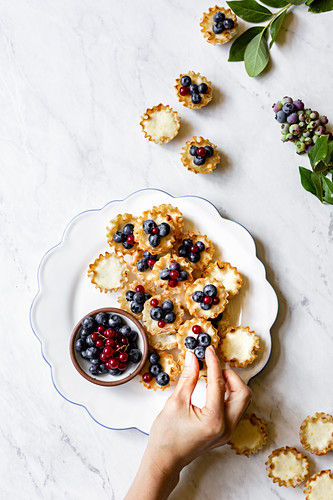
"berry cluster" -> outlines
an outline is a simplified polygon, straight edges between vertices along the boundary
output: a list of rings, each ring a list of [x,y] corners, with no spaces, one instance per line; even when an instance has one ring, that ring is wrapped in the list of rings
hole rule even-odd
[[[229,30],[233,28],[234,28],[234,22],[231,18],[226,18],[224,13],[222,12],[216,12],[214,16],[213,17],[214,22],[213,27],[213,32],[216,34],[220,34],[225,30]]]
[[[135,239],[133,234],[134,226],[133,224],[128,223],[123,227],[122,231],[117,231],[113,236],[113,240],[117,243],[122,243],[123,247],[126,249],[130,249],[134,246],[135,242]]]
[[[130,306],[131,312],[135,314],[139,314],[143,311],[144,305],[144,304],[147,300],[151,298],[151,294],[145,293],[145,289],[142,285],[138,285],[137,287],[136,285],[135,291],[130,290],[125,293],[126,300],[130,302]]]
[[[207,284],[203,289],[203,291],[195,291],[192,296],[192,298],[195,302],[200,303],[201,308],[204,310],[208,310],[214,305],[218,304],[220,300],[217,296],[217,289],[214,285],[210,284]]]
[[[290,141],[294,142],[296,146],[296,152],[299,153],[308,152],[316,142],[319,136],[326,134],[326,125],[328,122],[327,116],[319,116],[318,111],[313,111],[309,108],[304,109],[304,104],[300,99],[294,100],[290,97],[285,97],[273,105],[273,111],[276,113],[275,118],[281,124],[282,142]]]
[[[191,94],[191,99],[194,105],[195,104],[199,104],[201,101],[201,95],[199,94],[206,94],[208,91],[208,87],[206,83],[202,83],[198,85],[194,83],[192,83],[191,77],[187,75],[186,75],[182,77],[180,82],[182,86],[179,90],[179,95],[184,96]]]
[[[159,306],[159,302],[155,297],[149,302],[152,307],[150,314],[151,319],[158,322],[158,328],[164,328],[168,322],[168,325],[172,323],[176,320],[176,316],[173,311],[174,305],[171,300],[166,300],[162,302],[161,306]]]
[[[189,150],[190,155],[194,157],[193,161],[196,166],[200,166],[204,164],[207,158],[213,157],[214,153],[214,149],[210,146],[198,147],[194,145],[192,145]]]
[[[184,342],[187,349],[193,350],[195,355],[199,361],[199,366],[201,370],[200,361],[205,358],[205,351],[207,347],[211,344],[211,338],[209,334],[202,332],[202,328],[198,325],[194,325],[192,328],[193,333],[198,336],[196,338],[192,336],[187,336]]]
[[[159,353],[154,352],[149,355],[149,361],[150,365],[149,367],[149,371],[143,374],[142,378],[145,383],[150,383],[155,376],[157,382],[161,386],[165,386],[169,383],[170,379],[169,375],[165,372],[162,371],[162,367],[159,363],[160,359]]]
[[[80,352],[81,356],[90,362],[89,373],[94,376],[108,372],[112,375],[119,375],[125,371],[128,367],[130,362],[137,363],[141,360],[142,354],[137,345],[138,333],[131,329],[129,325],[124,324],[123,319],[119,315],[100,312],[94,317],[88,316],[83,319],[81,325],[80,335],[75,344],[76,351]]]
[[[144,272],[148,270],[149,268],[151,269],[153,268],[155,263],[158,259],[157,257],[153,255],[149,252],[143,252],[143,259],[139,260],[136,265],[137,268],[139,272]]]
[[[188,279],[188,275],[187,271],[183,270],[181,270],[181,267],[179,263],[174,261],[171,261],[169,267],[164,269],[160,272],[159,276],[161,280],[168,280],[168,285],[173,288],[177,286],[178,282],[182,282],[187,280]]]
[[[187,238],[182,241],[182,245],[178,248],[178,256],[188,258],[190,262],[195,263],[199,261],[201,257],[201,252],[205,251],[205,246],[203,242],[199,241],[197,241],[194,245],[193,242],[190,238]]]
[[[165,222],[162,223],[157,226],[157,225],[154,220],[149,219],[144,221],[143,225],[143,229],[146,234],[149,234],[149,243],[152,247],[156,247],[160,244],[161,238],[165,237],[165,236],[169,235],[171,229],[169,224]]]

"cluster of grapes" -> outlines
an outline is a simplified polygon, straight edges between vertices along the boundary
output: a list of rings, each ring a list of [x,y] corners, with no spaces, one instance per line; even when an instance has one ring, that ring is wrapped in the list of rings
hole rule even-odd
[[[304,108],[304,104],[300,99],[294,100],[290,97],[285,97],[273,105],[273,111],[276,113],[275,118],[281,124],[282,142],[290,141],[294,142],[296,147],[296,151],[299,155],[304,152],[308,152],[316,142],[319,136],[329,134],[326,130],[326,125],[328,122],[327,116],[320,116],[318,112],[308,108]]]

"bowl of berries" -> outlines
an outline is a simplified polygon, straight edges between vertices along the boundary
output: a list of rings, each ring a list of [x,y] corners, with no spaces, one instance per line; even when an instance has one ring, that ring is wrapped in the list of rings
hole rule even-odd
[[[108,307],[95,310],[89,313],[78,322],[72,333],[70,341],[70,356],[76,370],[87,380],[98,385],[110,387],[123,384],[131,380],[140,372],[146,361],[148,354],[148,343],[145,329],[137,319],[130,313],[118,308]]]

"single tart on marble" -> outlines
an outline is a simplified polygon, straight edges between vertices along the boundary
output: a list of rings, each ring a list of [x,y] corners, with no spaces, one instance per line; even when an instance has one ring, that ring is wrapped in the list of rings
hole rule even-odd
[[[205,361],[205,351],[208,346],[211,345],[216,349],[219,342],[219,337],[216,330],[208,320],[194,318],[186,321],[178,330],[177,337],[178,347],[181,351],[179,355],[178,362],[181,371],[183,370],[185,361],[186,351],[189,350],[193,352],[197,358],[199,363],[199,378],[207,378],[207,367]]]
[[[227,43],[236,35],[237,19],[236,15],[229,9],[216,6],[209,9],[208,13],[204,13],[200,23],[201,31],[208,42],[214,45]]]
[[[238,294],[239,290],[242,285],[242,275],[238,272],[236,267],[232,267],[230,263],[217,260],[217,261],[210,263],[208,267],[204,270],[203,277],[214,278],[218,281],[222,282],[228,294],[229,299]]]
[[[164,294],[154,296],[145,303],[142,316],[142,320],[145,327],[151,335],[156,335],[160,334],[169,335],[177,331],[178,327],[181,325],[183,316],[183,309],[174,296],[168,293],[162,293]]]
[[[213,89],[211,83],[203,76],[190,70],[186,75],[181,74],[176,80],[176,84],[175,87],[179,101],[186,107],[190,109],[199,109],[202,107],[207,105],[212,99]]]
[[[266,444],[268,436],[267,423],[263,420],[254,414],[251,415],[245,414],[237,425],[228,443],[235,452],[239,455],[243,455],[248,457],[252,454],[256,454]]]
[[[314,416],[306,418],[301,425],[300,430],[300,441],[305,450],[306,450],[313,454],[320,455],[325,455],[329,451],[333,449],[333,418],[331,414],[319,413],[317,412]]]
[[[165,390],[176,377],[178,374],[178,365],[171,354],[161,351],[155,351],[151,352],[148,356],[147,360],[141,372],[141,378],[140,382],[148,389],[152,389],[155,391],[158,389]]]
[[[275,449],[268,458],[266,463],[268,474],[275,484],[277,482],[279,486],[284,486],[288,487],[290,486],[295,487],[304,481],[308,473],[309,464],[307,458],[295,448],[286,446],[278,449]]]
[[[250,331],[249,327],[237,326],[230,326],[224,333],[219,347],[223,360],[233,367],[242,368],[253,362],[258,356],[257,351],[260,351],[259,338],[256,336],[254,331]]]
[[[148,108],[142,117],[140,124],[146,138],[150,141],[161,144],[164,142],[166,144],[169,142],[178,134],[180,126],[180,118],[177,113],[177,112],[167,105],[165,106],[160,103],[159,105],[152,108]]]
[[[181,152],[181,160],[184,166],[190,171],[196,174],[207,174],[212,172],[220,161],[220,157],[216,146],[211,142],[209,140],[202,137],[194,137],[191,140],[187,141]]]
[[[183,258],[168,254],[160,258],[160,259],[153,268],[153,274],[157,285],[164,289],[178,294],[186,290],[186,286],[193,281],[192,272],[192,266]]]
[[[125,310],[133,314],[136,318],[141,318],[144,307],[145,302],[151,298],[156,292],[155,288],[154,283],[147,281],[140,281],[136,280],[136,281],[126,285],[119,295],[117,300],[121,307],[121,309]]]
[[[215,249],[212,242],[208,239],[206,235],[202,235],[199,233],[189,232],[182,235],[182,239],[176,246],[176,252],[178,256],[186,259],[195,270],[201,270],[208,266],[209,262],[212,260]]]
[[[154,349],[161,350],[161,351],[170,350],[174,349],[178,347],[177,337],[175,333],[171,334],[168,335],[159,333],[152,335],[147,331],[146,332],[149,346]]]
[[[118,289],[123,288],[128,281],[128,277],[129,269],[122,255],[117,253],[112,253],[106,252],[104,255],[100,254],[98,258],[93,263],[89,265],[88,271],[88,275],[91,279],[91,281],[100,291],[105,293],[120,290]]]
[[[228,302],[228,294],[224,288],[223,284],[214,279],[203,278],[199,278],[192,284],[187,287],[185,294],[185,303],[191,315],[197,317],[201,317],[206,319],[215,318],[221,313],[223,312]]]
[[[330,469],[328,470],[324,470],[311,476],[305,484],[304,492],[307,496],[306,495],[306,500],[333,500],[333,476]]]
[[[107,228],[107,235],[106,233],[108,244],[112,247],[117,251],[124,253],[133,254],[138,246],[135,240],[133,232],[136,219],[132,214],[124,213],[126,214],[118,214],[114,219],[110,220],[109,225]]]

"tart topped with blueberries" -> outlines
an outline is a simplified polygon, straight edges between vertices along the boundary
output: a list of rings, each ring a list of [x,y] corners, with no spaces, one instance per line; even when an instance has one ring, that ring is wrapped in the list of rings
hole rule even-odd
[[[190,171],[197,174],[197,173],[206,174],[211,173],[216,167],[220,161],[220,156],[215,145],[207,139],[200,137],[194,137],[191,140],[187,141],[181,152],[181,160],[184,166]]]
[[[134,281],[123,288],[118,298],[118,302],[122,309],[132,313],[136,318],[141,318],[144,307],[145,302],[151,298],[156,292],[155,288],[153,283],[148,281],[143,282],[141,281]]]
[[[160,287],[178,294],[184,291],[188,285],[193,281],[192,273],[193,271],[191,266],[184,258],[173,255],[167,254],[158,261],[154,267],[153,274],[157,283]]]
[[[181,75],[176,80],[175,88],[177,93],[178,100],[186,107],[190,109],[199,109],[204,106],[205,106],[212,100],[213,94],[213,89],[211,83],[205,77],[200,75],[200,73],[196,73],[190,70],[187,74]]]
[[[146,328],[151,335],[155,335],[159,334],[168,335],[177,331],[178,328],[182,322],[183,314],[183,308],[171,294],[163,293],[164,294],[154,296],[144,304],[142,319]]]
[[[199,233],[190,232],[184,234],[183,238],[177,246],[176,251],[178,256],[184,258],[192,265],[193,269],[198,270],[202,270],[209,264],[212,259],[215,250],[212,242],[208,239],[206,235],[202,235]]]
[[[192,284],[187,287],[185,294],[185,302],[190,314],[196,317],[200,317],[208,319],[217,317],[222,312],[223,312],[228,302],[228,294],[224,288],[223,284],[214,279],[201,278],[198,279]]]
[[[161,104],[152,108],[148,108],[142,117],[140,124],[144,133],[146,138],[150,141],[161,144],[164,142],[166,144],[169,142],[178,134],[180,126],[180,118],[177,113],[177,112],[167,105],[165,106]]]
[[[208,13],[204,13],[200,23],[201,31],[208,42],[214,45],[227,43],[236,35],[237,19],[236,15],[229,9],[216,6],[209,9]]]
[[[107,228],[107,234],[106,234],[108,243],[110,246],[115,248],[115,250],[125,254],[126,253],[130,254],[134,253],[137,247],[133,232],[136,219],[132,214],[124,213],[126,214],[118,214],[114,219],[110,220],[109,225]]]
[[[170,386],[170,382],[174,381],[178,373],[178,365],[171,354],[161,351],[154,350],[150,353],[144,366],[141,372],[141,378],[140,382],[148,389],[152,389],[155,391],[158,389],[164,390]]]

